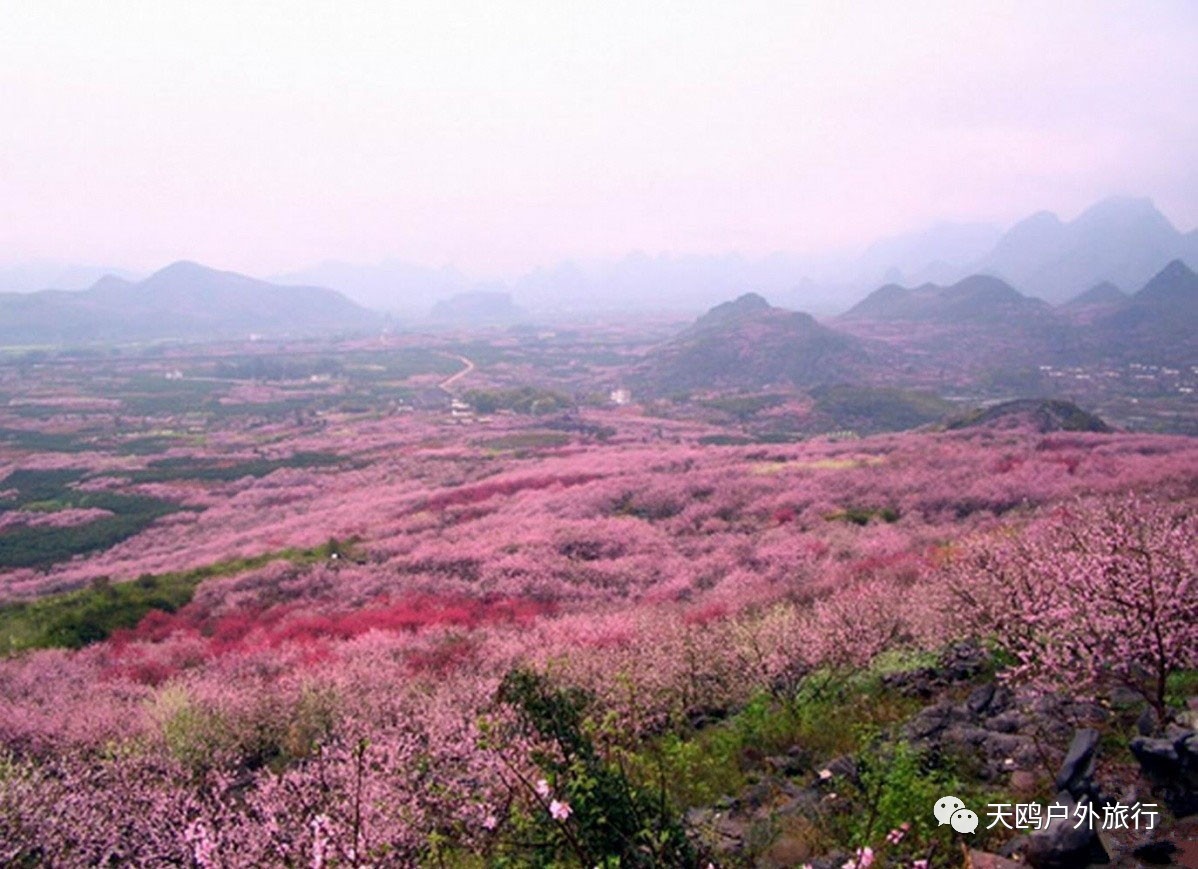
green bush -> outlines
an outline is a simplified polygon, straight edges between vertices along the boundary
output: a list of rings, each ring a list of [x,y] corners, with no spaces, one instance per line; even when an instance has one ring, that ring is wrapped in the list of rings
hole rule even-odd
[[[678,817],[670,811],[663,784],[655,788],[641,788],[631,781],[621,764],[599,755],[583,717],[590,698],[579,689],[554,687],[545,676],[526,670],[513,670],[503,679],[498,700],[515,711],[519,729],[542,747],[531,758],[544,775],[554,798],[570,806],[568,818],[553,818],[548,796],[537,793],[534,782],[522,781],[528,813],[515,813],[508,821],[514,840],[508,849],[514,862],[500,865],[553,866],[571,858],[588,867],[690,867],[700,863]]]

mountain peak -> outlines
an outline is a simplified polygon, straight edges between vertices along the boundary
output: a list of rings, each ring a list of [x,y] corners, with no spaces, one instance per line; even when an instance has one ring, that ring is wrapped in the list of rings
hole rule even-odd
[[[1024,296],[999,278],[989,275],[978,274],[967,277],[948,287],[926,284],[912,290],[891,284],[877,289],[843,316],[849,319],[942,322],[992,322],[1015,319],[1036,310],[1044,304]]]
[[[818,323],[810,314],[773,307],[760,294],[748,293],[711,309],[688,328],[648,354],[640,375],[640,383],[651,390],[666,393],[695,389],[758,388],[775,385],[804,386],[841,381],[872,359],[875,350],[856,338]]]
[[[1175,228],[1157,208],[1150,198],[1144,197],[1114,196],[1102,200],[1089,207],[1070,223],[1072,227],[1089,231],[1115,231],[1140,224],[1146,224],[1176,232]]]
[[[1013,226],[987,259],[978,264],[978,270],[1000,275],[1022,291],[1059,304],[1106,280],[1123,287],[1140,287],[1161,269],[1162,265],[1175,258],[1198,255],[1198,244],[1181,234],[1147,197],[1115,196],[1097,201],[1064,225],[1055,216],[1041,212]]]
[[[696,321],[695,326],[700,328],[709,326],[722,325],[748,318],[773,309],[767,300],[759,294],[754,292],[747,292],[731,301],[722,303],[712,308]]]
[[[1122,290],[1110,281],[1102,281],[1066,302],[1064,306],[1075,307],[1082,307],[1092,305],[1118,304],[1126,301],[1129,297]]]
[[[165,278],[180,279],[213,274],[219,271],[194,261],[186,260],[179,260],[160,269],[149,276],[148,281]]]
[[[119,276],[109,273],[102,276],[93,283],[87,290],[91,292],[108,292],[124,290],[132,286],[132,282]]]
[[[1178,258],[1170,262],[1147,283],[1133,298],[1138,302],[1173,304],[1195,304],[1198,300],[1198,275]]]
[[[1173,280],[1180,279],[1190,280],[1195,279],[1196,273],[1187,266],[1186,263],[1179,259],[1174,259],[1166,265],[1156,277]]]
[[[1018,235],[1025,233],[1038,233],[1061,229],[1064,225],[1058,215],[1050,211],[1042,210],[1032,214],[1013,225],[1004,236]]]
[[[723,303],[711,310],[733,310],[747,313],[769,309],[771,306],[765,298],[756,292],[746,292],[730,302]]]
[[[946,297],[968,297],[977,299],[1002,300],[1021,298],[1021,294],[1000,278],[992,275],[982,274],[976,274],[967,277],[942,291]]]

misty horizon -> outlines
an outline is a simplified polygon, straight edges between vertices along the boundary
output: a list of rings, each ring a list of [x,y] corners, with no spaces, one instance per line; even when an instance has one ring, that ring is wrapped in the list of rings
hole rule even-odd
[[[1067,217],[1114,193],[1149,197],[1181,228],[1198,226],[1198,171],[1192,162],[1198,83],[1193,55],[1198,16],[1192,4],[1069,4],[996,10],[938,4],[900,10],[764,3],[743,7],[555,9],[521,2],[498,8],[300,9],[293,16],[217,4],[200,11],[120,5],[63,15],[41,6],[15,10],[0,44],[0,81],[10,98],[1,143],[0,196],[7,218],[0,263],[51,261],[125,267],[142,274],[181,259],[266,278],[330,261],[373,265],[393,258],[435,269],[449,266],[473,280],[506,280],[566,261],[603,263],[636,251],[763,258],[775,251],[817,260],[864,250],[871,242],[941,223],[978,222],[1003,227],[1044,208]]]
[[[597,293],[588,303],[590,308],[697,311],[743,290],[778,294],[783,305],[826,315],[842,312],[885,282],[907,285],[952,283],[973,273],[994,275],[1012,284],[1018,291],[1059,302],[1098,283],[1114,281],[1123,290],[1133,290],[1171,258],[1198,262],[1198,229],[1183,233],[1145,197],[1110,196],[1063,220],[1054,212],[1042,209],[1005,228],[991,224],[940,221],[918,231],[876,239],[863,249],[806,256],[784,250],[753,256],[736,251],[691,253],[630,251],[618,257],[565,259],[513,275],[471,276],[449,263],[436,268],[391,256],[374,264],[328,260],[281,273],[249,276],[284,286],[321,286],[336,290],[365,307],[408,314],[425,313],[431,304],[465,294],[512,294],[517,302],[532,301],[534,313],[569,312],[580,290]],[[994,258],[1012,237],[1026,236],[1031,226],[1043,231],[1044,223],[1065,228],[1085,225],[1106,235],[1098,242],[1149,246],[1149,258],[1131,280],[1118,280],[1118,266],[1098,266],[1090,283],[1066,288],[1025,286],[1018,273]],[[149,271],[49,261],[0,265],[0,292],[28,293],[48,289],[81,291],[114,278],[135,283],[172,265],[168,263]],[[656,280],[668,286],[659,298],[637,298],[630,307],[624,297],[630,280],[643,286]],[[214,263],[183,259],[174,264],[198,263],[209,269],[239,274]],[[1146,227],[1171,238],[1143,239]]]
[[[548,259],[521,269],[474,271],[453,261],[434,262],[418,260],[397,250],[376,259],[350,259],[334,256],[311,260],[299,260],[274,270],[248,270],[218,261],[211,261],[183,250],[178,256],[145,265],[136,265],[123,261],[99,263],[78,261],[69,256],[24,258],[16,257],[0,261],[0,273],[19,270],[58,276],[36,286],[0,287],[0,291],[28,292],[44,289],[85,290],[97,277],[109,274],[130,279],[143,278],[174,262],[200,262],[215,269],[233,271],[264,280],[281,280],[291,274],[327,266],[375,267],[396,264],[434,272],[444,272],[472,282],[511,282],[530,274],[564,265],[575,265],[585,268],[607,266],[629,258],[670,259],[699,258],[756,261],[785,257],[811,264],[813,269],[838,268],[868,255],[876,248],[943,230],[991,234],[996,238],[1020,220],[1042,212],[1051,213],[1066,221],[1075,218],[1094,205],[1108,201],[1146,201],[1163,211],[1151,198],[1130,193],[1111,193],[1081,207],[1074,212],[1065,212],[1046,206],[1020,216],[1008,224],[965,218],[958,220],[943,217],[871,239],[859,244],[804,252],[796,249],[779,248],[762,252],[752,252],[736,249],[689,250],[633,248],[600,256],[567,253],[556,259]],[[1181,233],[1198,233],[1198,223],[1188,227],[1164,213],[1165,218]]]

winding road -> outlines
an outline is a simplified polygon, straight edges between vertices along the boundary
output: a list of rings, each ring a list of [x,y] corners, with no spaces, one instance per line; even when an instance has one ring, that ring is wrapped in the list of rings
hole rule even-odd
[[[475,369],[475,364],[469,359],[463,356],[452,354],[441,354],[456,359],[463,363],[464,368],[439,383],[438,387],[444,391],[449,392],[452,385]]]

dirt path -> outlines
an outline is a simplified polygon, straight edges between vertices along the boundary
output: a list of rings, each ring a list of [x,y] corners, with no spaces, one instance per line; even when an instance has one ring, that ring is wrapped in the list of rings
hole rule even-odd
[[[447,392],[453,384],[470,373],[476,367],[474,363],[466,357],[454,354],[443,354],[459,360],[465,367],[461,370],[450,376],[438,384],[439,388]]]

